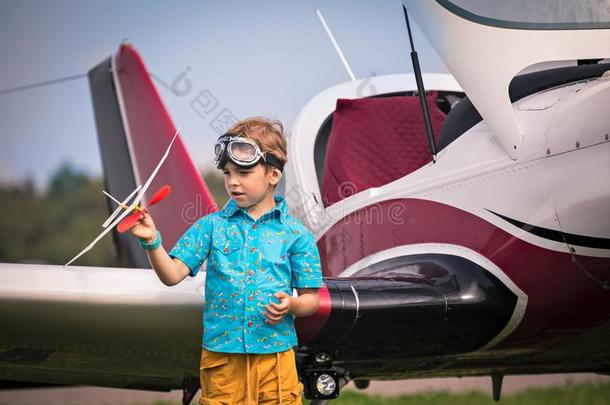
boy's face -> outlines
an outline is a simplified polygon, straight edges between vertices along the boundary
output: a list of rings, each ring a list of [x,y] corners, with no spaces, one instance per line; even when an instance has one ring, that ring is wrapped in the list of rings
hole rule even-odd
[[[224,179],[225,187],[229,195],[237,202],[240,207],[248,207],[258,203],[267,197],[268,193],[273,193],[273,186],[279,181],[281,174],[277,168],[270,167],[266,170],[264,164],[258,164],[250,168],[244,168],[236,165],[228,160],[222,170]]]

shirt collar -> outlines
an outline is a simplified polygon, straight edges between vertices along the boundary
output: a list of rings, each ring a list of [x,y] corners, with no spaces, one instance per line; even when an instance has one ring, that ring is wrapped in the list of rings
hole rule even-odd
[[[286,215],[288,214],[288,207],[283,196],[278,195],[274,195],[274,200],[276,204],[271,210],[263,215],[267,215],[272,213],[277,210],[279,213],[280,222],[284,223],[286,219]],[[246,211],[238,205],[233,198],[230,198],[221,211],[222,217],[228,218],[234,215],[239,211]]]

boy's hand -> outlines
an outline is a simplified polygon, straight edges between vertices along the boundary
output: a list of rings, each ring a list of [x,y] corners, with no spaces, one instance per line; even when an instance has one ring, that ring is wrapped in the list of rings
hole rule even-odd
[[[280,299],[280,303],[271,302],[270,305],[266,305],[264,306],[266,310],[264,314],[268,319],[265,321],[267,324],[274,325],[278,323],[289,311],[291,307],[291,297],[286,293],[281,291],[274,294],[274,296]]]
[[[156,227],[152,218],[145,210],[142,214],[143,214],[143,218],[137,222],[129,229],[130,233],[137,237],[146,241],[146,243],[152,243],[156,238]]]

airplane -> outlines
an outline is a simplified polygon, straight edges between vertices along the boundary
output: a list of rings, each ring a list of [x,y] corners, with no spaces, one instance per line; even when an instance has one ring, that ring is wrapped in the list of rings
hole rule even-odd
[[[504,375],[576,372],[610,373],[610,183],[606,178],[610,168],[609,119],[606,108],[610,100],[609,21],[602,11],[580,4],[562,15],[537,14],[535,2],[521,1],[526,18],[500,6],[497,13],[473,1],[401,1],[452,74],[422,74],[427,93],[418,90],[416,74],[395,74],[353,80],[324,90],[304,106],[293,125],[285,174],[279,188],[292,210],[316,236],[325,281],[317,314],[295,320],[299,340],[297,362],[306,397],[319,405],[334,399],[349,381],[364,389],[371,380],[459,376],[491,376],[493,396],[498,401]],[[133,237],[112,232],[122,268],[103,268],[0,264],[0,319],[5,327],[0,340],[0,378],[4,387],[43,385],[88,385],[156,390],[183,389],[183,403],[188,404],[197,392],[204,273],[168,289],[158,280]],[[115,54],[92,69],[89,75],[107,189],[114,195],[128,195],[150,173],[175,127],[138,51],[124,43]],[[152,185],[171,184],[174,189],[167,203],[149,208],[169,247],[194,220],[217,209],[179,136]],[[207,98],[196,101],[223,124],[223,112]],[[425,129],[428,118],[435,146],[431,150]],[[425,95],[429,118],[422,113],[419,97]],[[569,66],[549,67],[557,61],[569,61]]]

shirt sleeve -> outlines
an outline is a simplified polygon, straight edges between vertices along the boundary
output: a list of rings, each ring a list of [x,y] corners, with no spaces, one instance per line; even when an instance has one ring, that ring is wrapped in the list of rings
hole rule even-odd
[[[292,279],[291,288],[321,288],[323,283],[319,253],[315,239],[312,233],[308,230],[303,228],[290,250],[290,261],[292,272]]]
[[[190,227],[180,238],[168,254],[172,258],[176,258],[183,262],[190,270],[189,275],[192,277],[198,273],[202,264],[207,258],[209,254],[213,230],[213,225],[208,215],[201,218]]]

